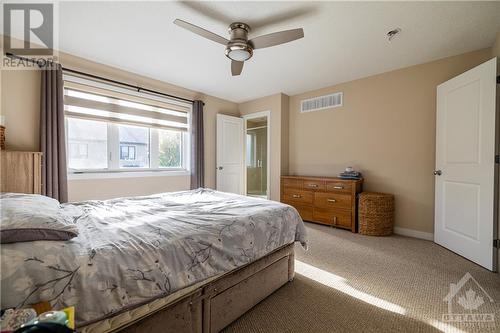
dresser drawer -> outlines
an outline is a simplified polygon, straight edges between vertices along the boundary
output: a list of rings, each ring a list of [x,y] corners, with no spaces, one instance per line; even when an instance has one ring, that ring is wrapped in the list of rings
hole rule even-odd
[[[358,180],[353,180],[343,179],[336,177],[318,177],[311,175],[307,176],[289,175],[281,176],[281,201],[296,208],[303,220],[324,224],[351,230],[352,232],[356,232],[356,227],[357,223],[356,218],[357,213],[356,200],[356,194],[362,190],[362,179]]]
[[[297,203],[303,203],[312,204],[313,200],[313,197],[314,193],[310,191],[305,191],[297,189],[289,188],[284,188],[283,193],[283,201]]]
[[[331,192],[350,193],[351,193],[353,184],[352,183],[336,182],[327,182],[326,185],[326,190]]]
[[[306,189],[324,191],[325,189],[325,181],[315,180],[311,180],[305,179],[303,182],[303,189]]]
[[[287,188],[291,188],[302,189],[303,185],[303,181],[302,179],[284,178],[282,180],[283,187]]]
[[[347,228],[351,229],[352,225],[352,219],[351,212],[342,210],[317,208],[315,206],[313,213],[313,219],[320,222],[334,226]]]
[[[314,193],[314,202],[316,207],[323,208],[341,208],[351,210],[352,208],[352,202],[351,200],[352,196],[348,194],[334,193],[326,193],[322,192],[322,193],[316,192],[318,193]]]
[[[313,219],[313,207],[311,206],[302,205],[295,202],[288,202],[284,200],[282,202],[292,206],[297,209],[302,219],[308,221],[312,221]]]

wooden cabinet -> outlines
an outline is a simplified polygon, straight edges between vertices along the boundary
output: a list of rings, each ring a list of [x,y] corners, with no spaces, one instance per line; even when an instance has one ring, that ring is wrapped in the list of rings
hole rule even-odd
[[[1,192],[9,192],[35,194],[41,194],[41,190],[42,186],[41,181],[41,163],[42,153],[38,152],[3,151],[0,151],[1,186]]]
[[[362,192],[362,180],[347,180],[334,177],[313,177],[291,176],[281,176],[281,202],[294,206],[297,209],[303,220],[320,223],[351,230],[353,232],[357,232],[357,208],[356,199],[357,193]]]

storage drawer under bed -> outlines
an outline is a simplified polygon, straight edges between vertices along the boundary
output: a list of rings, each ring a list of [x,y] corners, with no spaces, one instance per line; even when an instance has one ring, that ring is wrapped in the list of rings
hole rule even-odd
[[[294,244],[289,244],[247,265],[217,279],[198,289],[194,292],[159,310],[153,314],[140,318],[135,323],[113,329],[109,328],[106,332],[123,332],[127,333],[150,332],[168,332],[207,333],[218,332],[228,325],[286,283],[292,280],[294,275]]]
[[[210,299],[209,315],[211,324],[208,332],[213,333],[218,332],[245,313],[280,287],[289,281],[289,258],[285,257],[235,285],[221,292]]]

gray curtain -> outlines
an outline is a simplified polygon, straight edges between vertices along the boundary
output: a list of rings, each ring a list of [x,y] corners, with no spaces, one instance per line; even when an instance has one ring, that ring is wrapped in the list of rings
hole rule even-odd
[[[42,68],[41,81],[41,97],[40,134],[41,150],[43,154],[42,171],[42,182],[43,186],[42,193],[47,196],[54,198],[62,202],[67,202],[68,198],[65,133],[63,90],[62,69],[60,64],[49,63],[48,65]]]
[[[193,102],[193,107],[191,119],[191,159],[190,157],[191,165],[191,189],[194,189],[204,187],[204,140],[203,117],[203,102],[198,100]]]

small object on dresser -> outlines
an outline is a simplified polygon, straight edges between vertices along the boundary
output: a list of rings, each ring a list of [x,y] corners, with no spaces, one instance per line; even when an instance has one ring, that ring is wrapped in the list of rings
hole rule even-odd
[[[346,179],[358,180],[362,178],[362,176],[360,172],[354,170],[353,167],[349,166],[347,167],[346,167],[345,171],[339,174],[339,178]]]
[[[376,236],[387,236],[393,234],[394,218],[394,196],[391,194],[371,192],[362,192],[359,196],[358,223],[359,227],[358,231],[360,234]]]

